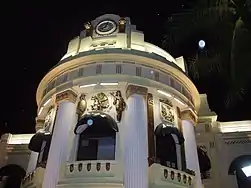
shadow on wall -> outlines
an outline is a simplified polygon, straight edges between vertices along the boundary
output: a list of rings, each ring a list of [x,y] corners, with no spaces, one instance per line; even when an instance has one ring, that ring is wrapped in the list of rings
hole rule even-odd
[[[4,177],[8,177],[4,180],[4,188],[20,188],[21,182],[24,177],[26,173],[24,169],[18,165],[12,164],[4,166],[0,170],[0,175],[1,181]]]

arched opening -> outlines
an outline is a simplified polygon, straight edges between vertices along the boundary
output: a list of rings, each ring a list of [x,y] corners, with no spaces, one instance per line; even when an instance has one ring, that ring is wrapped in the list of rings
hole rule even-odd
[[[232,161],[229,167],[228,174],[231,175],[236,175],[236,177],[238,185],[239,188],[247,188],[251,187],[251,174],[250,170],[248,172],[245,172],[244,168],[248,168],[250,169],[251,161],[251,155],[243,155],[238,157]]]
[[[37,133],[32,137],[28,146],[28,148],[32,151],[37,152],[39,153],[37,163],[37,167],[41,167],[45,168],[46,166],[47,161],[50,147],[52,135],[51,136],[50,132],[41,132]]]
[[[155,130],[156,151],[156,157],[158,161],[159,161],[161,165],[176,169],[182,170],[185,168],[184,161],[184,157],[182,157],[182,146],[184,142],[184,139],[182,135],[177,128],[166,125],[168,124],[163,123],[159,125],[158,125]]]
[[[78,122],[74,130],[75,134],[80,134],[79,138],[77,156],[77,161],[88,160],[115,160],[116,133],[118,132],[118,128],[117,124],[113,118],[107,114],[100,112],[92,112],[83,116]]]
[[[199,164],[200,168],[201,176],[202,179],[206,179],[210,178],[210,172],[209,172],[211,168],[211,162],[207,154],[207,152],[202,149],[203,148],[197,147],[197,149]]]
[[[5,176],[6,178],[4,182],[4,188],[20,188],[21,182],[23,178],[24,178],[26,173],[24,169],[18,165],[14,164],[10,164],[5,166],[0,169],[0,177],[2,180]]]

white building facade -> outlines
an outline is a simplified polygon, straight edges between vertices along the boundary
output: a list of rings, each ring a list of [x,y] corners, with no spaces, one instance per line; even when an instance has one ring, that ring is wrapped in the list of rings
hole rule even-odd
[[[222,187],[229,183],[227,187],[231,188],[237,185],[236,178],[227,171],[234,158],[243,156],[246,162],[251,156],[250,139],[251,122],[237,122],[223,123],[217,122],[217,115],[209,110],[206,95],[200,95],[195,86],[187,75],[186,67],[182,57],[175,59],[169,54],[155,45],[145,42],[143,33],[136,30],[136,26],[132,25],[129,18],[123,18],[116,15],[107,14],[97,18],[91,22],[85,23],[85,30],[81,32],[79,36],[70,41],[67,52],[60,62],[47,73],[40,83],[37,92],[38,115],[36,128],[37,132],[29,141],[28,147],[31,151],[29,155],[29,161],[23,167],[26,171],[21,187],[65,188],[78,187],[107,188],[114,187],[133,188],[192,187],[196,188],[209,187]],[[2,167],[6,166],[8,162],[5,157],[2,161]],[[232,173],[237,172],[236,166]],[[241,129],[237,124],[243,125]],[[245,185],[250,181],[246,179]],[[3,179],[2,186],[6,184]],[[10,145],[5,139],[5,144]]]

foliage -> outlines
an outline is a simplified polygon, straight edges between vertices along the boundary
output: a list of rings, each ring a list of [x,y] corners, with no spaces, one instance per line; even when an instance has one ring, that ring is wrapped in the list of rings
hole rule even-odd
[[[199,1],[193,4],[193,9],[185,10],[183,13],[174,15],[168,19],[167,28],[167,33],[163,42],[163,47],[176,56],[184,55],[188,65],[189,74],[195,82],[202,85],[205,80],[210,79],[214,76],[223,80],[214,84],[224,84],[227,89],[227,96],[225,96],[225,105],[228,107],[241,99],[243,95],[251,77],[250,71],[251,67],[251,62],[250,58],[251,50],[251,24],[250,20],[251,10],[251,0],[231,0],[228,2],[225,0],[213,0],[209,1]],[[206,46],[203,50],[198,48],[198,42],[201,38],[206,41]]]

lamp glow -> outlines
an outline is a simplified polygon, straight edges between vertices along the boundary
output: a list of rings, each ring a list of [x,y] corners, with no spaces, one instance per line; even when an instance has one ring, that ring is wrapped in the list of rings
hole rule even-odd
[[[45,102],[43,106],[46,106],[51,100],[51,98],[49,99]]]
[[[203,49],[204,48],[206,43],[205,42],[204,40],[200,40],[198,44],[201,49]]]
[[[97,85],[95,84],[86,84],[88,85],[84,85],[78,86],[81,88],[91,87]]]
[[[245,177],[251,177],[251,163],[250,165],[242,168],[243,173],[247,176]]]
[[[174,100],[180,104],[184,106],[186,105],[186,104],[177,98],[174,97]]]
[[[172,95],[161,90],[157,90],[157,92],[168,97],[172,97]]]
[[[118,83],[100,83],[100,85],[105,86],[111,86],[118,85]]]

